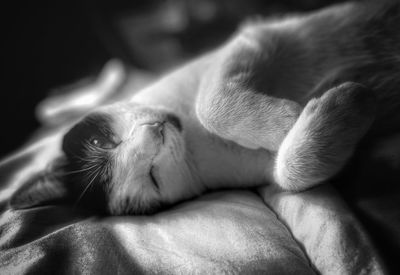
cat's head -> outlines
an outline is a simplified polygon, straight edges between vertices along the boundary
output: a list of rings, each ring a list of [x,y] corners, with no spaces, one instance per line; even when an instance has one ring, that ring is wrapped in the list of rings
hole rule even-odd
[[[134,103],[116,103],[116,104],[100,108],[90,113],[68,130],[62,141],[62,149],[65,154],[62,179],[73,201],[88,205],[97,204],[109,213],[114,215],[151,213],[163,206],[194,195],[190,185],[192,177],[187,158],[188,154],[185,143],[183,126],[180,119],[171,112],[162,109],[145,107]]]

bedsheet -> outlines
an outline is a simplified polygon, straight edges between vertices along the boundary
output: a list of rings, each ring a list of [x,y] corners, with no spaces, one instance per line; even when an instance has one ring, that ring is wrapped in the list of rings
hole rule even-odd
[[[285,193],[268,186],[255,190],[229,190],[206,194],[193,200],[181,203],[152,216],[104,217],[69,205],[57,204],[19,210],[8,209],[8,200],[23,178],[43,166],[59,140],[63,131],[61,118],[66,110],[83,107],[72,104],[67,108],[60,108],[54,98],[49,98],[41,111],[41,118],[46,127],[24,148],[0,162],[0,274],[198,274],[383,274],[387,272],[381,257],[364,226],[335,189],[327,184],[302,193]],[[92,103],[95,107],[103,101],[99,98],[120,97],[126,89],[127,78],[132,79],[120,65],[114,63],[105,68],[95,87],[67,95],[61,101],[72,103],[67,100],[85,94],[96,93],[98,100]],[[398,211],[393,218],[398,219]],[[116,97],[116,90],[120,91]]]

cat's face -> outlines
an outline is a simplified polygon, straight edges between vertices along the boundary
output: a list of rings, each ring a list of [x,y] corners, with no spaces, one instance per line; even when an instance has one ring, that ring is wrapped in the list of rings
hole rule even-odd
[[[120,103],[101,108],[91,113],[69,130],[63,141],[63,149],[67,156],[69,171],[74,180],[73,185],[79,200],[84,199],[104,204],[107,211],[113,215],[151,213],[163,205],[191,196],[189,189],[184,187],[191,181],[191,173],[187,163],[184,136],[180,119],[171,113],[130,103]]]

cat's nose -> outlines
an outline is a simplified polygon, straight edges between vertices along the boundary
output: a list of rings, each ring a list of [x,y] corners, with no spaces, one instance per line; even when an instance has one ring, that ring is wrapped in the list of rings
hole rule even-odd
[[[153,123],[147,123],[142,126],[147,127],[150,129],[150,130],[158,132],[162,131],[163,127],[163,123],[159,122],[155,122]]]
[[[160,122],[152,122],[150,123],[146,123],[141,126],[146,128],[145,129],[149,131],[154,135],[162,137],[163,135],[164,123]]]

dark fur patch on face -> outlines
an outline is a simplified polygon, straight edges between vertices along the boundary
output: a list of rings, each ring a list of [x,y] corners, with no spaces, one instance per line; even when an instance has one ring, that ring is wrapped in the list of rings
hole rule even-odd
[[[112,119],[109,115],[101,113],[95,113],[89,115],[70,129],[68,133],[64,136],[62,148],[67,155],[72,155],[79,154],[84,149],[83,145],[85,141],[90,142],[91,138],[97,137],[104,138],[113,141],[114,135],[111,125]]]
[[[112,118],[106,114],[96,113],[88,116],[78,123],[64,136],[62,148],[66,155],[68,160],[66,170],[67,179],[76,197],[77,203],[91,206],[97,208],[103,208],[106,204],[106,192],[108,184],[111,180],[112,176],[112,160],[109,148],[113,146],[117,146],[116,140],[111,126]],[[98,145],[100,140],[100,145],[105,144],[111,144],[105,148]]]

